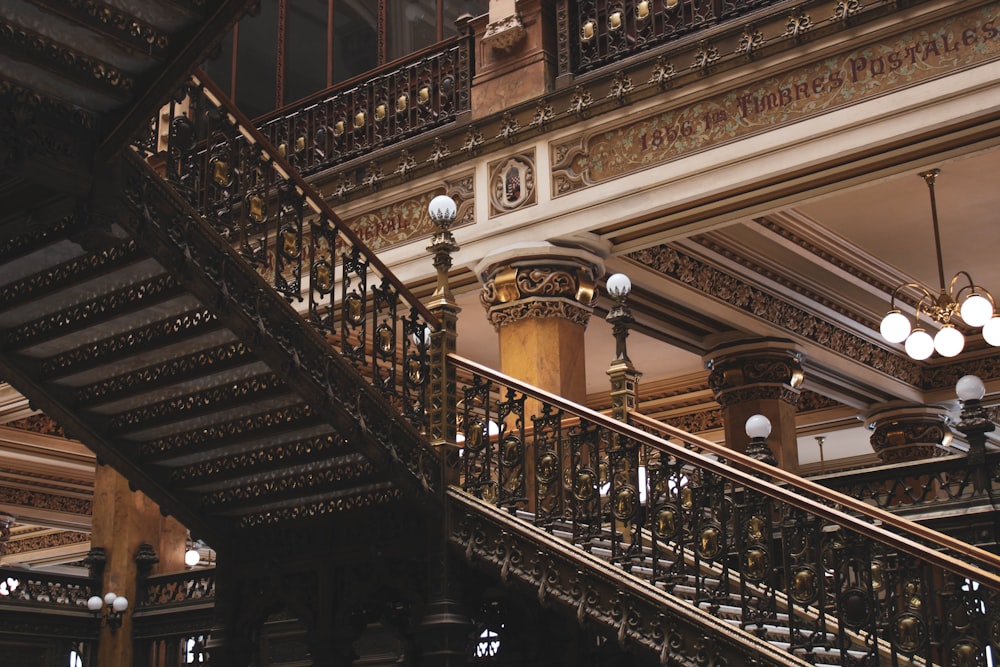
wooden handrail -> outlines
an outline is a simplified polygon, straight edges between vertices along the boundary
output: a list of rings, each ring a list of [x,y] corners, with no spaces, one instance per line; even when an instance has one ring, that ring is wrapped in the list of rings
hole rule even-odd
[[[741,485],[904,552],[912,556],[963,577],[971,579],[994,591],[1000,592],[1000,556],[830,489],[720,445],[634,412],[629,413],[631,423],[627,424],[548,392],[534,387],[457,355],[449,355],[449,362],[494,382],[512,387],[526,395],[677,458],[690,462]],[[725,463],[690,450],[678,443],[655,436],[640,429],[636,425],[657,429],[680,442],[689,444],[716,456],[727,459]],[[976,563],[967,562],[938,549],[929,549],[917,539],[948,549]]]

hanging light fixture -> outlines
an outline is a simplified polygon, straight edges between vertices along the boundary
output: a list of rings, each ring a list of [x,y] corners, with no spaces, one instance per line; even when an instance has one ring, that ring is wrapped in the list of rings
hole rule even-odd
[[[968,271],[958,271],[946,286],[934,187],[940,169],[933,169],[920,174],[929,189],[940,291],[936,295],[918,283],[904,283],[895,288],[891,296],[890,309],[881,321],[880,333],[888,343],[903,343],[907,354],[915,360],[927,359],[935,350],[943,357],[954,357],[964,349],[965,337],[952,321],[956,315],[970,327],[982,327],[983,338],[991,345],[1000,347],[1000,315],[995,314],[995,300],[989,291],[975,284]],[[895,306],[897,295],[906,290],[917,292],[915,324]],[[940,324],[938,332],[933,336],[919,324],[921,316]]]

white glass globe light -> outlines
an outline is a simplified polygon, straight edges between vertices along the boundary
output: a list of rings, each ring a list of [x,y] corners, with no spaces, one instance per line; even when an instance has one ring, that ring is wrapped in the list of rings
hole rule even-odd
[[[127,598],[123,596],[117,596],[112,604],[112,611],[117,613],[121,613],[127,610],[129,602]]]
[[[985,394],[985,386],[983,382],[979,377],[970,374],[961,377],[956,384],[956,393],[959,399],[963,402],[971,400],[981,400]]]
[[[942,357],[953,357],[959,354],[964,347],[965,340],[963,335],[954,325],[949,323],[942,326],[934,338],[934,347]]]
[[[88,610],[92,612],[96,612],[100,611],[103,605],[103,599],[99,596],[95,595],[90,597],[87,601],[87,606]]]
[[[197,565],[200,561],[200,552],[196,549],[192,548],[186,552],[184,557],[185,563],[188,567],[193,567]]]
[[[960,315],[963,321],[970,326],[976,327],[980,327],[986,324],[993,316],[993,304],[985,297],[977,293],[972,293],[963,302],[960,309]]]
[[[118,596],[113,592],[107,592],[104,597],[104,603],[108,605],[112,605]]]
[[[624,273],[615,273],[609,277],[606,283],[606,288],[609,296],[616,299],[624,297],[630,293],[631,287],[631,281]]]
[[[748,418],[745,424],[745,431],[748,436],[753,439],[762,438],[766,438],[770,435],[772,428],[771,422],[766,416],[759,414],[755,414]]]
[[[886,314],[880,325],[880,333],[887,342],[892,343],[899,343],[906,340],[911,331],[911,325],[909,319],[898,310],[893,310]]]
[[[438,195],[432,199],[428,207],[428,212],[432,221],[436,223],[449,223],[455,220],[457,213],[457,207],[453,199],[446,195]]]
[[[1000,315],[995,315],[984,324],[982,330],[982,335],[986,342],[992,346],[1000,346]]]
[[[907,338],[904,346],[908,355],[915,360],[924,360],[931,356],[934,350],[934,341],[930,335],[921,328],[916,328]]]

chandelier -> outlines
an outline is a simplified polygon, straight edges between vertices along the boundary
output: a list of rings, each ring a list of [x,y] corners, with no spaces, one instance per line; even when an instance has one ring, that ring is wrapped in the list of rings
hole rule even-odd
[[[888,343],[903,343],[907,354],[915,360],[927,359],[935,350],[943,357],[955,357],[965,346],[965,337],[952,320],[957,316],[969,327],[982,327],[982,335],[988,344],[1000,347],[1000,317],[994,311],[995,301],[989,291],[975,284],[968,271],[958,271],[946,286],[942,259],[941,244],[934,188],[935,180],[941,170],[933,169],[920,174],[929,189],[940,291],[936,295],[918,283],[903,283],[892,292],[889,311],[881,321],[880,333]],[[895,306],[896,297],[905,292],[913,293],[917,298],[914,323]],[[937,333],[932,337],[921,324],[921,316],[940,325]]]

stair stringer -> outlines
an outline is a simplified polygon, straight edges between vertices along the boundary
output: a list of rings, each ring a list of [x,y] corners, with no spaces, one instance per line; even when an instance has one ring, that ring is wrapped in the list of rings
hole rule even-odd
[[[122,227],[151,255],[164,265],[186,289],[210,307],[221,321],[251,347],[293,389],[347,441],[414,498],[432,499],[431,489],[439,488],[440,464],[425,438],[354,369],[265,281],[140,157],[128,150],[119,164],[122,208],[114,222]]]
[[[558,608],[575,615],[578,622],[618,642],[622,646],[662,665],[774,665],[803,667],[809,663],[650,584],[644,580],[545,532],[456,488],[450,488],[446,495],[447,511],[451,517],[448,538],[451,545],[463,553],[469,564],[495,573],[504,585],[519,587],[533,593],[540,605]]]

